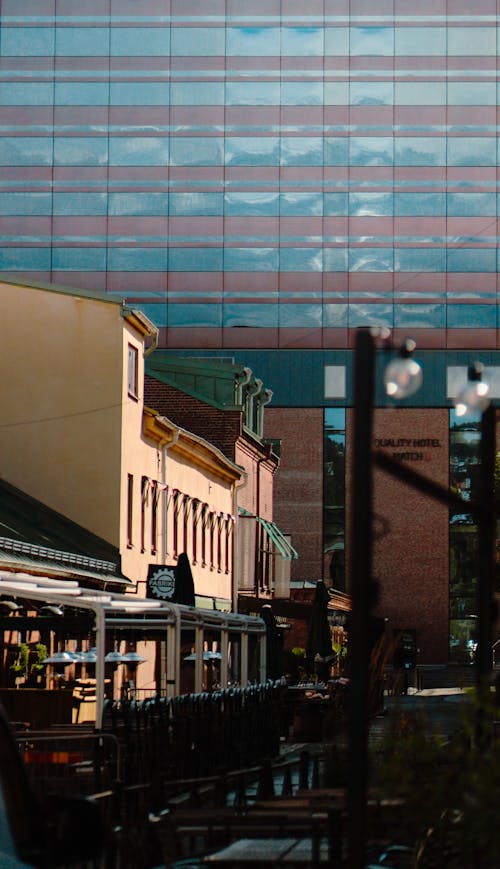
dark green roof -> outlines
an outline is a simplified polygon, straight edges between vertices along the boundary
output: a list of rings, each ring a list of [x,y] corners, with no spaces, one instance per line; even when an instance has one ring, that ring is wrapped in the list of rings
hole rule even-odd
[[[172,386],[202,401],[220,409],[241,410],[244,400],[238,390],[238,384],[242,384],[248,375],[249,369],[242,365],[230,361],[213,359],[196,359],[173,356],[164,351],[156,350],[145,361],[147,374],[162,382]],[[256,379],[250,372],[250,383]]]

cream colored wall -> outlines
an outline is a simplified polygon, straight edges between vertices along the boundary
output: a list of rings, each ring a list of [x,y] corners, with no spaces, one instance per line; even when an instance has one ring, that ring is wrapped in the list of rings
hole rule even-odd
[[[2,307],[2,353],[0,451],[0,476],[59,512],[116,545],[119,539],[119,514],[117,496],[120,485],[120,445],[122,382],[122,321],[119,305],[47,290],[0,283],[0,303]]]
[[[122,570],[132,580],[139,583],[138,592],[142,597],[146,592],[146,581],[149,564],[176,564],[173,549],[173,514],[166,490],[160,494],[158,506],[158,541],[156,555],[151,552],[151,502],[147,506],[145,512],[145,551],[141,553],[141,479],[143,475],[208,504],[215,511],[233,514],[232,486],[192,464],[179,454],[174,447],[166,451],[143,439],[134,437],[135,424],[134,413],[130,411],[123,432],[123,470],[121,504],[122,516]],[[196,594],[231,599],[232,563],[227,574],[202,565],[200,558],[195,565],[191,560],[192,542],[192,523],[188,522],[188,549],[194,581]],[[127,478],[129,473],[133,475],[134,494],[133,503],[133,547],[128,549],[126,543],[127,491]],[[179,555],[183,548],[181,525],[179,521]],[[198,554],[202,545],[198,542]]]

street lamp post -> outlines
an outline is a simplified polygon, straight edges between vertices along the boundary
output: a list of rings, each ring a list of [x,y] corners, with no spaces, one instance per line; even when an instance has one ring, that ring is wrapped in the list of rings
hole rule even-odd
[[[463,500],[455,493],[380,451],[372,451],[374,398],[374,383],[376,360],[375,330],[357,330],[354,362],[352,490],[349,535],[350,583],[352,606],[349,643],[350,655],[349,776],[347,787],[347,845],[349,869],[365,869],[366,813],[368,777],[368,738],[371,616],[377,595],[377,587],[372,575],[372,522],[373,464],[432,498],[450,507],[463,509]],[[494,479],[496,448],[496,414],[485,398],[488,390],[485,384],[478,388],[482,366],[470,367],[469,376],[476,388],[465,390],[468,404],[463,404],[462,413],[466,413],[476,394],[478,402],[475,406],[482,413],[481,464],[481,478],[479,498],[468,507],[476,516],[479,530],[478,639],[476,666],[476,682],[479,700],[485,690],[491,673],[491,635],[493,611],[493,576],[495,560],[496,514]],[[389,366],[384,377],[387,394],[395,398],[407,397],[419,388],[423,379],[420,366],[412,360],[411,354],[415,346],[413,341],[406,341],[398,359]],[[484,727],[478,717],[477,739],[485,739]]]

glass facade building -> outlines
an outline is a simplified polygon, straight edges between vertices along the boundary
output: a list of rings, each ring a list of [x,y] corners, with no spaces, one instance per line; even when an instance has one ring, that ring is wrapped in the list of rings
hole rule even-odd
[[[463,330],[476,329],[481,346],[497,348],[497,106],[498,0],[420,0],[416,7],[403,0],[311,0],[307,5],[289,0],[87,0],[82,8],[72,0],[2,0],[0,40],[0,270],[15,277],[104,290],[135,300],[162,329],[162,342],[176,347],[241,345],[238,328],[257,330],[254,347],[349,347],[349,330],[375,322],[418,335],[420,345],[464,347]]]
[[[464,497],[464,513],[450,516],[446,586],[446,645],[452,659],[464,659],[473,632],[477,531],[467,511],[467,493],[476,473],[475,435],[447,422],[452,394],[450,372],[465,371],[472,352],[480,354],[494,380],[493,398],[500,400],[498,245],[498,136],[500,0],[308,0],[84,0],[1,0],[0,15],[0,272],[18,281],[46,282],[108,292],[139,306],[160,328],[160,346],[185,355],[235,356],[273,387],[273,409],[321,408],[321,481],[318,486],[318,536],[307,555],[314,570],[344,588],[343,537],[352,378],[353,333],[361,326],[390,326],[395,337],[414,336],[424,365],[424,389],[407,408],[441,408],[446,418],[447,438],[442,460]],[[438,632],[432,614],[418,615],[430,638]],[[310,520],[291,511],[298,533]]]

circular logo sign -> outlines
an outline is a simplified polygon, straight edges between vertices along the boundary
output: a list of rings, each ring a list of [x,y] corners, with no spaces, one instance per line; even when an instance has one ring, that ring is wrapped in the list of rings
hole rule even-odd
[[[169,600],[174,597],[176,588],[175,573],[175,568],[161,568],[154,572],[149,579],[149,584],[150,590],[156,597]]]

